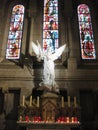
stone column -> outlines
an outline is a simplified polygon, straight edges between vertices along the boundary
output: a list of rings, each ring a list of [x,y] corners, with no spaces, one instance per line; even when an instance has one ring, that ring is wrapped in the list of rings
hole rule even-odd
[[[73,27],[73,21],[74,23],[73,18],[73,11],[72,4],[72,0],[68,1],[65,1],[64,5],[66,6],[64,6],[65,10],[65,14],[66,26],[65,30],[66,28],[66,43],[67,43],[69,48],[68,59],[68,69],[72,71],[72,70],[76,69],[76,62],[75,51],[76,47],[75,49],[75,45],[74,41],[75,43],[73,36],[73,29],[72,31]]]
[[[35,32],[34,27],[34,23],[36,18],[37,10],[37,2],[33,0],[30,0],[29,5],[28,15],[29,19],[29,25],[30,23],[29,28],[30,28],[29,33],[29,44],[28,51],[30,55],[32,55],[31,42],[34,41],[34,30]]]

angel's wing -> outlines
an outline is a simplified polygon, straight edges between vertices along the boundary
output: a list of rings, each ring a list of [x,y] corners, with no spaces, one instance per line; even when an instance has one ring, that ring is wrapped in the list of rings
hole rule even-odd
[[[55,53],[53,53],[51,57],[53,61],[59,58],[62,54],[66,48],[66,44],[64,44],[64,45],[57,49]]]
[[[39,42],[37,46],[33,41],[31,44],[32,49],[36,55],[38,59],[41,59],[43,55],[42,54],[42,50],[40,45]]]
[[[37,56],[39,55],[39,49],[37,45],[33,42],[31,42],[31,45],[32,49]]]
[[[43,52],[39,42],[38,43],[38,39],[37,41],[39,52],[41,57],[43,57]]]

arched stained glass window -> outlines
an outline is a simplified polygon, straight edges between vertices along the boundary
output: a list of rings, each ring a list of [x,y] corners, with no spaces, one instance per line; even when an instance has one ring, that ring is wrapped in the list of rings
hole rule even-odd
[[[95,48],[94,43],[94,39],[93,35],[92,26],[91,20],[90,11],[88,6],[84,4],[80,4],[82,5],[79,5],[77,9],[78,13],[79,28],[80,34],[80,39],[81,49],[81,53],[82,59],[96,59]]]
[[[50,47],[52,52],[55,52],[56,48],[58,48],[58,41],[59,37],[58,32],[58,0],[44,0],[44,10],[43,25],[43,49],[46,50],[48,46],[49,47]]]
[[[7,44],[6,55],[6,59],[19,59],[20,57],[20,53],[22,38],[23,25],[24,15],[24,6],[22,5],[17,5],[13,7],[11,19],[10,23],[10,27],[9,31]]]

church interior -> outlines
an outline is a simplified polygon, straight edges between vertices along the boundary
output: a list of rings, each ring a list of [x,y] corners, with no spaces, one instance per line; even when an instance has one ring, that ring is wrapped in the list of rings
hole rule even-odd
[[[55,130],[53,129],[62,130],[98,130],[98,49],[97,45],[98,39],[98,25],[97,27],[98,19],[98,0],[13,0],[0,0],[0,58],[0,130]],[[51,54],[49,58],[46,53],[49,47]],[[61,52],[61,48],[66,44],[66,48]]]

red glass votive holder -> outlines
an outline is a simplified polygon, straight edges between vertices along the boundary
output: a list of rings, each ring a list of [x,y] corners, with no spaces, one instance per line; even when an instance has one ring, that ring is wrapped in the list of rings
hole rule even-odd
[[[64,122],[65,121],[65,117],[62,116],[61,118],[61,122]]]
[[[58,117],[57,122],[60,123],[61,121],[61,117]]]
[[[27,115],[25,118],[26,122],[29,122],[29,117]]]
[[[65,120],[66,123],[69,123],[70,122],[70,118],[68,117],[66,117]]]
[[[39,117],[41,116],[37,117],[38,122],[41,122],[41,117]]]
[[[78,122],[78,118],[76,117],[74,117],[74,122],[77,123]]]

